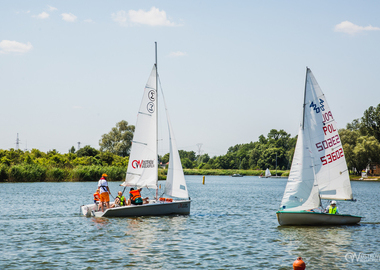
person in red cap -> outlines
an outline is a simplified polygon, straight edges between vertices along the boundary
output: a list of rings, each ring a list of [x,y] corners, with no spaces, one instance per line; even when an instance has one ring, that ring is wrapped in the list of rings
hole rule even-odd
[[[305,262],[303,261],[301,257],[299,257],[294,261],[293,265],[293,269],[296,270],[305,270],[306,266]]]
[[[109,208],[109,196],[110,192],[106,178],[108,177],[108,175],[104,173],[103,173],[98,183],[98,187],[100,190],[100,203],[101,211],[104,212],[104,204],[106,204],[106,209]]]

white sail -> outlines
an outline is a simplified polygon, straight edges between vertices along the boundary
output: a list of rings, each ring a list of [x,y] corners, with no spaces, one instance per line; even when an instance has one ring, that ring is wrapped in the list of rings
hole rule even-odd
[[[315,182],[312,158],[310,150],[308,146],[307,131],[303,130],[301,126],[299,132],[296,147],[288,180],[280,208],[283,211],[296,211],[312,209],[318,207],[320,203],[318,188]]]
[[[270,177],[271,175],[271,173],[268,167],[265,172],[265,177]]]
[[[311,150],[314,156],[315,174],[316,180],[318,184],[320,195],[322,199],[348,200],[352,200],[352,191],[348,171],[341,141],[338,132],[337,124],[334,119],[325,97],[312,73],[310,69],[307,70],[305,90],[304,129],[310,131],[308,132]]]
[[[141,104],[139,110],[133,138],[131,150],[125,182],[121,185],[126,186],[145,187],[153,189],[157,189],[158,174],[157,157],[157,123],[156,119],[157,109],[156,74],[156,67],[155,64],[145,87]]]
[[[176,142],[168,114],[167,113],[167,118],[169,130],[170,150],[169,166],[165,186],[165,194],[173,197],[182,198],[188,198],[188,192],[186,183],[179,154],[176,144]]]

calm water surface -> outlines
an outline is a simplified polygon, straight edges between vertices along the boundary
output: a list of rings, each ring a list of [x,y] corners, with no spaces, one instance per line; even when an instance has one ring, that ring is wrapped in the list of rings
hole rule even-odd
[[[191,214],[187,216],[124,218],[87,218],[79,215],[79,206],[91,202],[93,193],[97,187],[97,182],[63,183],[2,183],[0,230],[0,269],[153,269],[292,269],[292,262],[299,256],[303,257],[309,269],[380,269],[380,212],[380,201],[378,195],[380,182],[351,182],[357,202],[337,202],[341,213],[349,213],[365,216],[363,222],[356,226],[326,227],[291,227],[279,226],[275,214],[280,204],[286,183],[286,179],[261,179],[257,177],[234,178],[223,176],[206,176],[206,185],[202,185],[202,176],[186,176],[188,186],[192,200]],[[119,183],[111,182],[110,187],[113,194],[120,190]],[[142,195],[153,196],[147,193]]]

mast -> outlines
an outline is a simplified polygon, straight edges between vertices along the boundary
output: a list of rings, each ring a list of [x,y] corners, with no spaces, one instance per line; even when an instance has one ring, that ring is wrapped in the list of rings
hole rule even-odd
[[[303,110],[302,126],[302,130],[304,129],[305,113],[306,98],[306,94],[307,80],[307,76],[309,69],[310,68],[306,67],[305,85],[304,91],[304,95]]]
[[[156,200],[158,200],[158,79],[157,60],[157,42],[155,42],[155,60],[156,78],[156,90],[156,112],[156,154],[157,172],[156,187],[157,185],[156,192]]]

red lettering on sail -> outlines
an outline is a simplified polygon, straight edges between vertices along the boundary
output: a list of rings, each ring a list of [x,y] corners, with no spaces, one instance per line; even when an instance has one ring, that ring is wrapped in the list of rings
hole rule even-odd
[[[142,162],[142,160],[133,160],[132,162],[132,166],[134,169],[139,168],[141,168]]]
[[[336,130],[332,124],[330,124],[328,125],[323,127],[324,134],[326,135],[328,133],[326,132],[331,133],[336,131]]]

